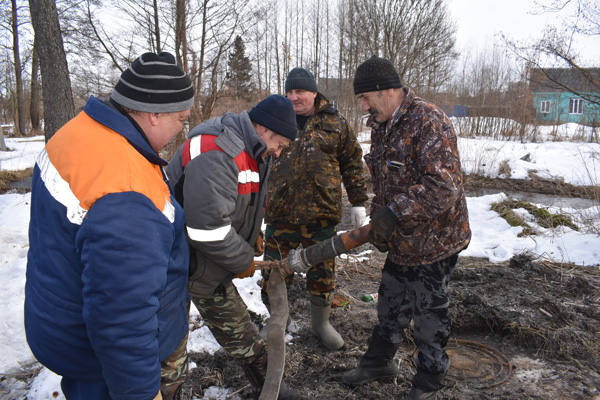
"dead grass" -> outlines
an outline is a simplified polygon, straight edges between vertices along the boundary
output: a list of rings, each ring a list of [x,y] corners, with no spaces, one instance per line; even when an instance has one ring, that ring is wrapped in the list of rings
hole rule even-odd
[[[33,168],[27,168],[29,169],[18,171],[0,171],[0,194],[3,194],[10,190],[11,190],[10,183],[24,179],[32,176],[33,172]]]
[[[567,216],[563,214],[554,214],[545,209],[537,207],[527,202],[509,199],[500,203],[493,203],[491,209],[499,213],[511,226],[522,226],[524,229],[519,236],[536,234],[535,229],[528,224],[524,219],[514,212],[515,209],[525,209],[534,218],[536,223],[545,228],[553,229],[561,226],[565,226],[579,232],[579,227]]]

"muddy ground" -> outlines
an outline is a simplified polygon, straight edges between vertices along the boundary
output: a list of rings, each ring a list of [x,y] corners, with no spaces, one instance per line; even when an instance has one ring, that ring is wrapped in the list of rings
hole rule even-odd
[[[493,264],[484,259],[461,257],[452,275],[450,286],[452,330],[449,346],[452,366],[447,379],[447,387],[439,392],[439,400],[492,399],[521,400],[530,399],[557,400],[600,399],[600,271],[597,267],[582,267],[536,260],[527,255],[520,255],[505,263]],[[345,339],[345,346],[337,351],[328,351],[311,332],[309,304],[304,282],[297,276],[289,291],[290,314],[300,328],[287,347],[284,381],[301,395],[302,399],[327,400],[403,399],[410,388],[410,380],[415,371],[413,360],[416,349],[409,333],[395,356],[401,362],[398,379],[370,383],[353,389],[340,382],[343,373],[356,367],[368,344],[372,328],[376,322],[376,303],[363,303],[360,299],[363,294],[377,292],[385,255],[367,244],[354,250],[353,254],[364,253],[361,257],[352,256],[347,260],[338,261],[337,294],[347,299],[349,304],[333,309],[331,322]],[[197,364],[185,386],[186,395],[202,398],[203,391],[210,386],[230,387],[236,390],[230,399],[251,399],[250,391],[241,369],[222,350],[212,355],[192,353],[191,358]],[[260,316],[254,316],[258,326],[263,325]],[[340,229],[348,228],[343,219]],[[538,192],[548,192],[550,187]]]

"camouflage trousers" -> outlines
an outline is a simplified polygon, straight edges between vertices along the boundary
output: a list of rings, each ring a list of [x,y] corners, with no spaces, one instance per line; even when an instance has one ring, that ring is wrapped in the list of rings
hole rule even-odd
[[[217,341],[230,356],[240,363],[251,363],[260,355],[267,344],[260,338],[258,328],[251,322],[249,313],[246,305],[232,282],[228,282],[218,288],[213,298],[192,298],[204,321]]]
[[[267,225],[266,236],[265,260],[279,260],[287,257],[290,250],[297,248],[301,243],[304,248],[320,242],[329,238],[336,234],[336,223],[328,220],[321,220],[314,223],[303,225],[299,225],[279,223],[274,223]],[[306,283],[309,294],[321,297],[328,301],[333,299],[333,293],[335,289],[335,260],[333,259],[312,266],[309,270],[306,277]],[[263,293],[266,289],[270,274],[270,270],[263,270]],[[293,274],[286,277],[286,285],[288,286],[292,283],[294,275]]]
[[[418,348],[417,367],[433,374],[444,373],[448,370],[450,363],[446,350],[450,329],[450,318],[448,310],[450,299],[448,292],[448,285],[451,273],[457,263],[458,255],[454,255],[438,262],[432,264],[417,266],[403,266],[395,264],[388,258],[384,265],[379,289],[378,312],[378,323],[375,329],[383,338],[387,338],[391,343],[400,343],[404,338],[404,330],[409,327],[410,321],[414,321],[413,337]]]
[[[164,400],[173,400],[178,390],[184,382],[188,375],[188,360],[187,347],[188,337],[187,333],[185,337],[180,343],[177,349],[166,359],[161,362],[161,380],[160,389],[163,399]]]

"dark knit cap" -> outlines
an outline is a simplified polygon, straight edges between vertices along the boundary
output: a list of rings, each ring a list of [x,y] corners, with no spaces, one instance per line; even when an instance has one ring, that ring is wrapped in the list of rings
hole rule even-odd
[[[292,140],[296,140],[297,131],[296,115],[291,101],[286,97],[279,95],[271,95],[260,102],[250,110],[249,115],[252,121],[263,126],[277,134],[284,136]]]
[[[369,59],[360,64],[356,71],[354,82],[354,89],[355,95],[366,92],[377,91],[393,88],[401,88],[402,86],[399,75],[392,63],[388,60],[374,55]]]
[[[166,52],[158,54],[152,53],[144,53],[133,62],[122,74],[112,93],[111,98],[119,104],[133,110],[152,113],[164,113],[184,111],[192,107],[193,103],[194,89],[190,78],[177,64],[173,55]]]
[[[300,67],[296,67],[291,70],[288,75],[285,82],[285,92],[295,89],[300,89],[312,92],[318,92],[317,84],[313,74],[309,71],[305,69]]]

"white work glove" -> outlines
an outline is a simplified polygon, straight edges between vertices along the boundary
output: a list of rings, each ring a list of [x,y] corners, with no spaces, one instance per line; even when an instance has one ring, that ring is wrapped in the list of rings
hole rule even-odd
[[[356,229],[360,228],[363,224],[365,220],[366,216],[366,211],[365,207],[359,206],[353,206],[350,211],[350,216],[351,224],[353,225],[354,229]]]

